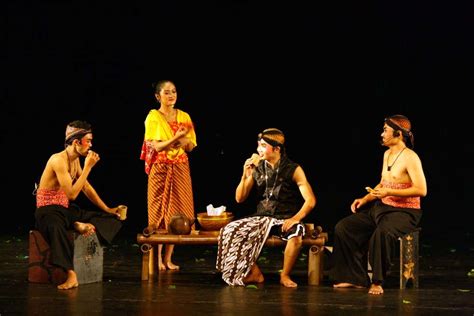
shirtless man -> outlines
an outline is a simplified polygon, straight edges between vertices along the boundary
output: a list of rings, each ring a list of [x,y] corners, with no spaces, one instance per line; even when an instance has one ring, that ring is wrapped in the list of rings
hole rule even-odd
[[[74,121],[67,125],[65,141],[65,150],[54,154],[50,157],[42,174],[36,194],[36,204],[37,208],[35,212],[36,226],[49,244],[51,249],[50,263],[61,267],[67,272],[67,280],[58,286],[58,289],[70,289],[79,286],[73,264],[73,243],[68,237],[67,230],[74,229],[82,234],[88,235],[97,233],[100,241],[110,243],[123,224],[119,220],[118,207],[110,208],[103,201],[87,179],[92,169],[100,159],[99,155],[91,150],[93,137],[90,124],[83,121]],[[75,200],[81,191],[95,205],[102,211],[89,211],[83,210],[71,202]],[[82,168],[80,162],[80,157],[85,157],[84,167]]]
[[[361,198],[355,199],[351,206],[352,214],[341,220],[336,224],[334,236],[334,266],[329,274],[334,282],[334,288],[360,288],[369,287],[369,294],[378,295],[383,294],[383,282],[387,272],[392,263],[394,250],[398,243],[398,238],[412,231],[418,224],[422,215],[420,203],[421,197],[425,197],[427,193],[427,185],[420,158],[413,150],[414,140],[410,121],[404,115],[394,115],[385,119],[381,141],[382,145],[388,147],[384,154],[380,183],[376,185],[374,189],[367,187],[368,194]],[[367,266],[367,250],[370,264],[373,270],[372,280],[368,277]]]

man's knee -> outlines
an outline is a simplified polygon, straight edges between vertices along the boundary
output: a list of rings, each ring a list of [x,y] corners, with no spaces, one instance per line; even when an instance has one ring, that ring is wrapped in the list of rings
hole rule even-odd
[[[347,222],[343,219],[339,221],[338,221],[336,225],[335,226],[335,234],[339,235],[345,233],[347,230],[348,226]]]
[[[388,237],[391,238],[398,238],[397,235],[397,230],[394,226],[386,225],[378,225],[374,231],[374,236],[378,236],[386,238]]]
[[[302,236],[297,236],[288,240],[287,244],[287,248],[290,247],[294,249],[298,250],[302,247],[303,241],[303,240]]]

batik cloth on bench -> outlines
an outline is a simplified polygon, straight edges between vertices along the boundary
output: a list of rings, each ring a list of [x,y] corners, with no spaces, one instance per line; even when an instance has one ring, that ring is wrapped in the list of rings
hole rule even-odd
[[[235,286],[237,285],[244,286],[243,280],[250,271],[251,267],[256,261],[273,226],[282,224],[284,220],[263,216],[258,216],[254,217],[249,217],[231,222],[221,229],[218,239],[218,250],[216,264],[216,269],[222,273],[222,278],[228,285]]]
[[[290,230],[283,232],[281,230],[284,220],[265,216],[253,216],[234,221],[230,223],[221,229],[218,239],[218,250],[216,266],[217,270],[221,272],[223,280],[228,284],[234,286],[238,285],[245,286],[243,280],[249,272],[252,266],[256,261],[270,233],[286,241],[294,237],[305,235],[305,228],[303,224],[299,223],[292,226]]]

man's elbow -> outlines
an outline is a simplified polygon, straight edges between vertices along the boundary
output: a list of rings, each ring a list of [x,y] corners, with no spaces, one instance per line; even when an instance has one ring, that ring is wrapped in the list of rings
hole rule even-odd
[[[316,198],[314,197],[312,197],[306,200],[308,201],[306,201],[307,205],[311,208],[309,209],[313,209],[316,205]]]
[[[78,194],[73,194],[73,192],[66,193],[67,196],[69,201],[73,201],[77,198]]]
[[[242,197],[238,196],[236,196],[235,199],[237,203],[242,203],[244,200]]]
[[[235,201],[238,203],[243,203],[246,199],[247,196],[243,194],[236,194],[235,197]]]

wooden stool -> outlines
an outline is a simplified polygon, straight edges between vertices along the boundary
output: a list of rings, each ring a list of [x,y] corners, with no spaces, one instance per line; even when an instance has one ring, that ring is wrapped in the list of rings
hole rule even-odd
[[[79,284],[84,284],[98,282],[102,281],[103,275],[103,248],[100,243],[96,234],[91,235],[86,237],[72,230],[67,235],[74,244],[74,270],[76,273]],[[28,277],[28,281],[34,283],[50,283],[58,285],[64,283],[67,278],[67,274],[62,268],[51,265],[50,260],[51,253],[50,247],[40,232],[36,230],[31,230],[29,234],[29,254]]]
[[[411,279],[412,280],[413,288],[418,288],[419,284],[419,235],[421,228],[418,228],[413,231],[405,235],[399,239],[400,243],[400,289],[405,289],[408,281]]]
[[[412,281],[413,288],[418,288],[419,284],[419,233],[421,230],[421,228],[416,228],[415,230],[399,238],[398,237],[400,249],[399,251],[400,257],[400,262],[399,283],[400,289],[405,289],[407,284],[409,280],[413,280]],[[369,262],[368,264],[368,270],[369,276],[372,280],[372,269]]]

